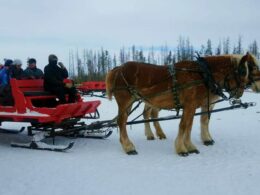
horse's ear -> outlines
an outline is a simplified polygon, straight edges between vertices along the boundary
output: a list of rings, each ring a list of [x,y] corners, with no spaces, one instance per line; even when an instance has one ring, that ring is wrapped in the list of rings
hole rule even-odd
[[[251,53],[247,51],[246,55],[249,57],[253,55]]]
[[[247,75],[248,67],[248,63],[247,63],[249,59],[250,54],[247,52],[246,55],[244,55],[241,59],[239,64],[238,71],[240,76],[245,77]]]
[[[246,55],[243,56],[240,61],[240,65],[246,63],[244,62],[248,61],[249,57],[250,57],[250,53],[248,52],[247,51]]]

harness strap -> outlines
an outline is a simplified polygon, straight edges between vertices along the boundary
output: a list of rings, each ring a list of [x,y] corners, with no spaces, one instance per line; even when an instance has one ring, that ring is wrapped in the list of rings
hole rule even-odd
[[[177,87],[178,88],[177,80],[176,75],[176,73],[175,66],[173,65],[169,65],[168,68],[168,70],[170,74],[172,77],[172,88],[171,88],[173,95],[173,102],[175,103],[177,115],[179,115],[179,111],[182,107],[180,103],[178,91]]]
[[[121,75],[126,85],[126,89],[128,90],[131,95],[133,95],[133,96],[136,102],[137,99],[138,100],[145,100],[145,98],[133,87],[129,85],[124,76],[122,72],[121,71]]]
[[[200,68],[202,71],[201,75],[202,75],[204,82],[204,83],[208,89],[207,92],[207,110],[208,118],[209,120],[211,115],[210,108],[210,97],[209,99],[210,93],[209,94],[210,90],[213,94],[221,96],[224,99],[228,99],[225,94],[224,94],[222,89],[219,85],[215,80],[213,76],[209,66],[208,65],[208,64],[204,58],[200,57],[199,53],[197,57],[197,63],[198,63]]]

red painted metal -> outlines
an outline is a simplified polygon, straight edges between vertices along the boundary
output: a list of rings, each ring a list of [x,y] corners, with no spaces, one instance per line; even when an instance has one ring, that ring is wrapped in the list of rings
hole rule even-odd
[[[84,93],[97,92],[105,92],[106,90],[106,86],[104,81],[86,81],[88,82],[83,82],[76,88],[79,90]]]
[[[14,100],[14,106],[0,106],[0,122],[6,121],[25,122],[48,123],[53,123],[58,124],[67,119],[74,118],[82,118],[89,114],[94,114],[101,103],[99,100],[93,101],[84,101],[79,95],[76,103],[59,104],[52,106],[48,106],[48,102],[56,102],[56,96],[45,92],[43,86],[43,79],[31,80],[21,80],[11,79],[10,82],[13,96]],[[44,102],[43,105],[35,105],[36,100],[39,103]]]

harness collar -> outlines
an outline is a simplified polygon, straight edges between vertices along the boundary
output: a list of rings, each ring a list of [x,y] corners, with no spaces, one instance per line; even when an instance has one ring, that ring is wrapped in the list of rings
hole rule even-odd
[[[212,93],[221,97],[224,99],[228,99],[226,95],[223,93],[223,89],[220,86],[215,80],[213,76],[209,66],[205,59],[198,54],[197,55],[199,56],[196,56],[197,60],[196,62],[199,64],[199,67],[201,71],[201,73],[200,73],[203,79],[204,83],[206,86]],[[224,87],[225,89],[225,86]]]

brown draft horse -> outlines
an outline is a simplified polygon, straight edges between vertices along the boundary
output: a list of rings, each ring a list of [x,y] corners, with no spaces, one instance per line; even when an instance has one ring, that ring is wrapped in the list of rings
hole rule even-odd
[[[210,101],[214,101],[216,96],[209,92],[208,88],[203,83],[201,74],[197,71],[184,71],[187,70],[198,70],[199,66],[197,62],[193,61],[183,61],[175,64],[175,69],[181,71],[176,71],[175,80],[167,67],[137,62],[128,62],[120,66],[115,68],[108,73],[106,79],[106,90],[110,100],[113,94],[118,105],[118,115],[117,122],[120,129],[120,141],[124,151],[128,154],[137,154],[134,144],[130,140],[127,133],[126,125],[128,114],[131,109],[133,102],[141,99],[147,104],[153,108],[162,109],[172,109],[181,106],[183,112],[179,127],[179,131],[175,143],[176,153],[182,156],[186,156],[190,153],[200,153],[191,141],[191,129],[195,112],[198,107],[205,108],[208,104],[208,93]],[[212,75],[221,88],[226,88],[229,94],[237,98],[241,97],[249,80],[249,71],[248,64],[250,59],[250,55],[245,55],[240,59],[233,56],[217,56],[205,59],[212,73]],[[176,89],[178,89],[178,98],[176,98]]]
[[[254,56],[247,54],[249,63],[248,64],[250,78],[249,79],[248,87],[252,89],[252,91],[256,93],[260,93],[260,73],[259,64]],[[201,115],[200,121],[201,131],[201,138],[204,145],[212,145],[215,143],[213,139],[209,132],[209,120],[208,115],[204,114],[206,115]],[[159,113],[160,109],[150,107],[148,104],[145,104],[144,110],[143,112],[143,116],[145,120],[152,118],[158,118]],[[166,136],[163,131],[158,121],[154,121],[153,124],[155,128],[157,137],[160,139],[166,139]],[[155,138],[150,126],[150,123],[145,123],[145,134],[147,138],[147,140],[154,140]],[[220,98],[217,95],[211,99],[210,102],[211,106],[209,107],[210,111],[213,109],[215,104],[211,101],[215,101]],[[209,109],[205,105],[201,107],[201,112],[205,112]],[[241,55],[235,57],[239,59],[240,61],[243,56]],[[212,57],[205,57],[205,59],[210,58]]]

